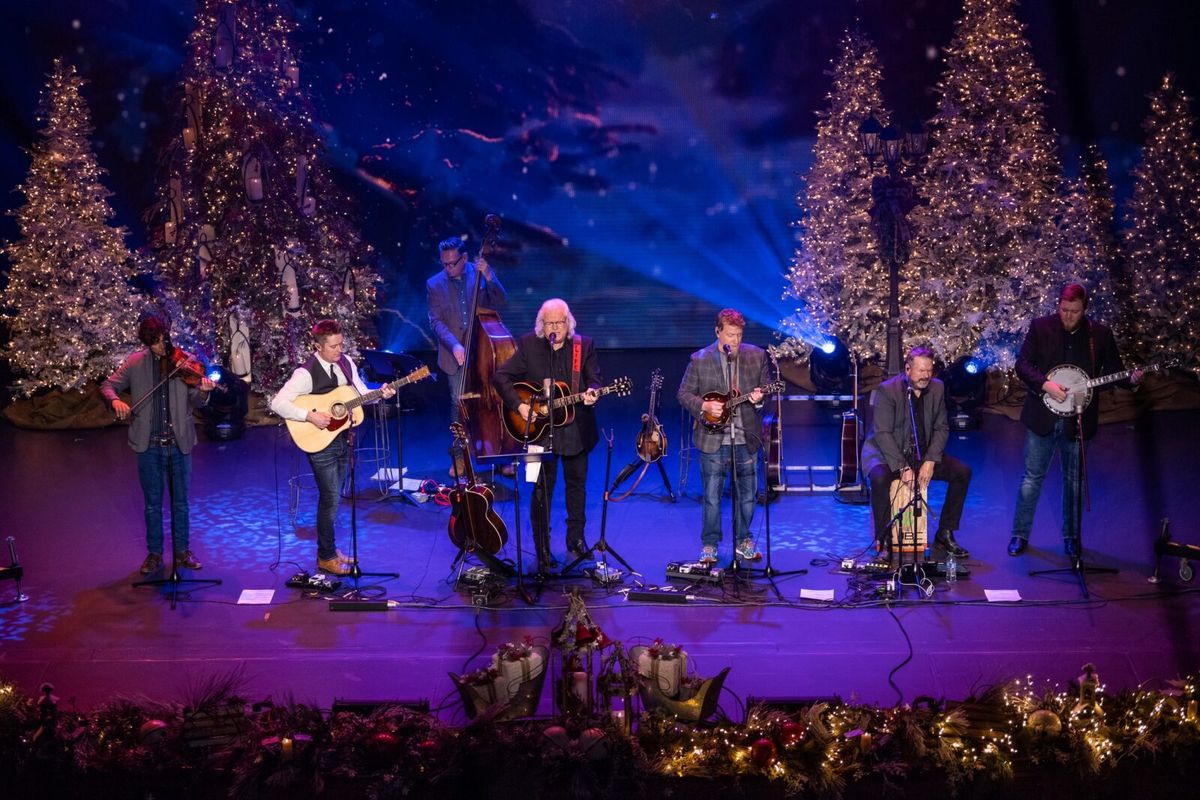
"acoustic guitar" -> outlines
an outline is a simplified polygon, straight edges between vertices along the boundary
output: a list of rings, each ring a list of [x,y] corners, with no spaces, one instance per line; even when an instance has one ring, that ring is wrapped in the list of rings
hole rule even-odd
[[[661,425],[657,419],[656,414],[658,403],[658,394],[663,384],[663,377],[660,369],[655,369],[651,376],[650,383],[650,398],[648,411],[642,418],[643,425],[636,439],[636,447],[639,458],[646,463],[654,463],[667,454],[667,441]]]
[[[458,476],[458,484],[450,490],[451,516],[448,525],[448,535],[457,548],[469,552],[481,551],[490,555],[496,554],[506,543],[508,536],[506,525],[493,507],[494,496],[491,488],[476,481],[466,430],[460,423],[452,423],[450,428],[454,436],[454,444],[451,449],[452,458],[458,463],[460,452],[465,474]]]
[[[702,412],[701,421],[705,428],[710,431],[717,432],[722,430],[728,425],[731,418],[733,409],[745,402],[749,401],[752,391],[742,395],[734,391],[727,394],[713,391],[703,395],[703,401],[718,401],[724,404],[721,413],[716,415],[706,412]],[[756,388],[765,396],[782,391],[784,387],[784,381],[775,381]]]
[[[522,404],[529,404],[533,410],[532,419],[527,421],[516,409],[505,409],[504,425],[511,436],[520,441],[537,441],[546,433],[550,426],[563,427],[572,423],[575,416],[574,406],[584,399],[586,392],[567,394],[569,387],[565,382],[558,381],[552,386],[549,410],[541,387],[528,382],[518,382],[513,384]],[[621,377],[609,385],[596,390],[599,397],[612,393],[623,396],[629,394],[633,385],[628,377]]]
[[[352,383],[340,386],[328,393],[300,395],[293,402],[304,410],[327,413],[333,418],[327,428],[323,430],[304,420],[286,420],[288,431],[295,444],[302,450],[309,453],[319,452],[332,443],[337,436],[352,427],[356,427],[362,423],[364,416],[361,406],[374,401],[382,396],[382,387],[360,395]],[[423,366],[387,385],[395,389],[424,379],[430,376],[429,366]]]

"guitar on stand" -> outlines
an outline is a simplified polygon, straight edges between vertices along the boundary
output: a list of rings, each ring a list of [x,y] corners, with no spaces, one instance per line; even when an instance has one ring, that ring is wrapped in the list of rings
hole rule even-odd
[[[450,451],[452,463],[464,465],[465,474],[456,476],[456,484],[449,492],[451,515],[448,525],[448,534],[451,541],[459,550],[456,561],[472,554],[476,556],[493,571],[505,575],[511,575],[511,570],[494,556],[507,544],[508,534],[506,525],[493,507],[494,497],[491,488],[477,481],[471,457],[467,432],[460,423],[454,423],[449,426],[455,438]]]
[[[858,359],[851,359],[852,371],[852,406],[850,410],[843,412],[840,448],[840,459],[835,492],[835,497],[844,502],[855,504],[863,504],[870,503],[866,483],[861,476],[861,450],[864,437],[863,422],[858,410],[859,393],[858,384]],[[852,490],[846,498],[841,495],[844,490]]]
[[[348,383],[324,394],[299,395],[293,402],[300,408],[329,414],[332,418],[327,429],[321,429],[303,420],[285,420],[289,434],[297,447],[308,453],[319,452],[329,445],[337,436],[350,428],[359,426],[364,420],[363,405],[373,402],[382,396],[383,387],[360,395],[353,384]],[[387,385],[394,389],[428,378],[430,374],[428,366],[423,366]]]
[[[661,460],[667,453],[668,442],[662,427],[656,415],[659,406],[660,394],[663,384],[663,377],[660,369],[654,369],[650,379],[650,396],[648,412],[642,416],[642,427],[638,434],[636,441],[637,457],[622,469],[606,494],[610,494],[634,472],[638,466],[642,466],[642,471],[631,489],[619,498],[611,498],[615,503],[631,495],[652,463],[657,463],[663,483],[673,503],[676,499],[664,466]]]
[[[531,410],[531,417],[527,419],[514,409],[505,409],[504,424],[510,436],[519,441],[536,442],[542,438],[551,426],[558,428],[571,424],[575,416],[575,406],[585,398],[587,391],[567,395],[569,387],[564,381],[558,381],[553,385],[549,410],[541,387],[522,381],[513,384],[522,404],[528,404]],[[611,393],[621,396],[629,394],[633,385],[627,376],[595,391],[598,398]]]

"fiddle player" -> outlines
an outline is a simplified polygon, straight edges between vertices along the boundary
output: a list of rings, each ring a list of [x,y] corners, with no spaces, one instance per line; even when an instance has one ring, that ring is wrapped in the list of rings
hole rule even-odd
[[[326,319],[318,321],[311,329],[314,353],[305,363],[295,369],[292,375],[270,402],[271,411],[285,419],[307,422],[322,430],[328,429],[332,416],[325,412],[301,408],[293,401],[302,395],[326,394],[343,385],[352,384],[361,395],[369,391],[363,382],[353,361],[343,353],[344,337],[338,321]],[[351,573],[352,560],[336,549],[334,530],[341,488],[348,474],[350,450],[346,434],[337,435],[324,449],[307,455],[318,490],[317,525],[317,570],[324,573],[343,576]],[[386,383],[379,389],[383,399],[394,397],[396,390]]]
[[[715,327],[716,341],[692,354],[677,394],[678,401],[695,417],[695,439],[700,455],[703,500],[700,562],[711,565],[718,561],[718,548],[722,538],[720,506],[721,497],[732,459],[736,462],[736,504],[733,515],[734,556],[743,562],[762,559],[749,530],[754,511],[757,490],[756,455],[761,446],[762,412],[764,397],[762,389],[768,380],[766,352],[760,348],[742,342],[746,322],[743,313],[727,307],[718,313]],[[732,395],[740,389],[749,392],[749,400],[731,412],[729,424],[719,431],[712,431],[700,423],[705,413],[718,418],[724,411],[724,402],[704,399],[704,395],[713,392]]]
[[[524,420],[530,417],[530,407],[520,397],[513,384],[522,381],[541,387],[546,378],[568,385],[570,394],[584,392],[583,405],[577,408],[573,421],[552,431],[554,457],[542,463],[531,506],[530,519],[540,572],[558,566],[550,548],[549,504],[555,488],[558,465],[561,461],[565,483],[566,511],[566,544],[569,557],[573,560],[585,557],[591,550],[585,542],[585,515],[588,456],[599,440],[593,409],[602,380],[593,339],[577,333],[575,320],[565,300],[554,298],[544,302],[536,316],[534,331],[521,336],[514,355],[497,369],[493,382],[506,407],[516,410]]]
[[[438,247],[441,270],[427,280],[426,286],[429,323],[438,342],[438,366],[448,377],[450,389],[452,421],[460,421],[461,413],[459,401],[465,371],[466,345],[472,321],[470,316],[475,304],[476,277],[480,278],[478,304],[484,308],[497,309],[503,306],[507,298],[506,292],[494,271],[482,255],[473,262],[468,260],[464,243],[460,237],[450,237],[439,243]]]
[[[174,566],[198,571],[202,566],[190,547],[190,526],[188,498],[191,470],[191,452],[197,440],[193,418],[194,409],[206,402],[215,384],[209,379],[178,368],[175,359],[188,357],[169,343],[170,321],[155,312],[142,315],[137,335],[144,348],[132,353],[101,385],[101,393],[119,420],[132,419],[128,435],[129,446],[137,453],[138,478],[143,492],[147,554],[139,570],[145,576],[163,567],[163,489],[170,492],[170,510]],[[146,398],[135,410],[117,396],[128,389],[135,403]],[[190,387],[183,378],[186,374],[195,385]]]

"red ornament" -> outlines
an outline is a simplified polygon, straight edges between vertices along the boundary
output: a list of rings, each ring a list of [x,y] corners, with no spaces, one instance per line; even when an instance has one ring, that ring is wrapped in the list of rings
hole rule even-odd
[[[434,740],[428,739],[420,742],[417,746],[418,751],[421,757],[425,759],[431,759],[437,755],[438,747],[438,743]]]
[[[588,644],[596,639],[596,633],[594,629],[588,627],[584,623],[580,622],[577,626],[575,641],[576,646]]]
[[[776,761],[777,755],[775,743],[769,738],[763,737],[754,742],[751,747],[751,759],[755,765],[762,769],[766,769]]]
[[[376,766],[382,766],[391,762],[397,752],[398,741],[395,735],[388,731],[379,731],[370,735],[366,742],[365,753],[370,763]]]
[[[780,729],[780,739],[783,745],[787,746],[800,741],[804,738],[805,732],[804,726],[794,721],[784,722]]]

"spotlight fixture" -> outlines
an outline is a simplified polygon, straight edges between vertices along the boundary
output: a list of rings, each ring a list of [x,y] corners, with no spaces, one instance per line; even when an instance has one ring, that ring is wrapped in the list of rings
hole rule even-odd
[[[986,399],[986,385],[987,377],[983,362],[975,356],[960,356],[947,370],[945,376],[947,410],[951,427],[957,430],[978,429],[982,423],[982,409]]]
[[[842,393],[848,389],[851,376],[851,363],[849,351],[839,339],[835,337],[827,339],[812,349],[810,356],[810,378],[819,392]]]

